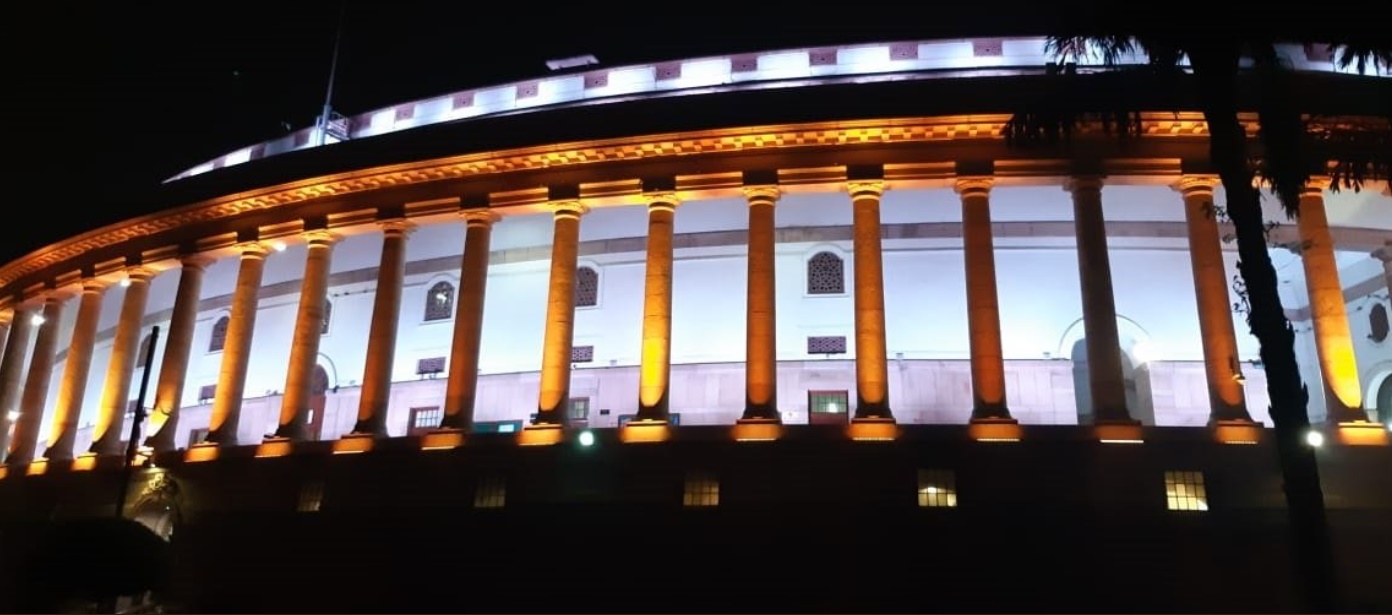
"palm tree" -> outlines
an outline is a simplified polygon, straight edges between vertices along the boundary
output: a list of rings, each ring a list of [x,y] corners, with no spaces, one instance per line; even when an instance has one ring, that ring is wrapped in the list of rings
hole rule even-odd
[[[1271,188],[1288,217],[1298,216],[1299,195],[1314,173],[1333,175],[1334,188],[1360,189],[1364,181],[1387,177],[1392,151],[1388,123],[1304,115],[1294,100],[1297,92],[1279,51],[1281,44],[1318,44],[1300,37],[1254,36],[1228,31],[1190,35],[1125,33],[1123,27],[1048,37],[1045,51],[1064,63],[1097,57],[1115,70],[1122,59],[1140,53],[1148,57],[1149,64],[1138,69],[1159,92],[1172,94],[1187,82],[1209,130],[1209,163],[1220,178],[1227,197],[1226,214],[1233,224],[1239,258],[1238,269],[1246,293],[1248,326],[1260,345],[1260,356],[1265,367],[1279,461],[1289,513],[1297,575],[1308,610],[1327,613],[1335,607],[1333,563],[1315,454],[1303,441],[1310,424],[1307,408],[1308,392],[1301,380],[1294,352],[1294,333],[1281,305],[1275,270],[1270,259],[1258,180]],[[1096,86],[1085,90],[1090,103],[1079,105],[1054,90],[1011,119],[1005,136],[1015,146],[1066,141],[1073,127],[1083,121],[1101,121],[1109,131],[1125,139],[1139,135],[1139,104]],[[1340,68],[1356,67],[1359,72],[1392,66],[1392,46],[1384,39],[1353,35],[1330,45]],[[1249,138],[1238,116],[1243,111],[1257,111],[1260,128],[1255,142]],[[1089,78],[1066,71],[1057,80],[1058,87],[1087,88]],[[1243,107],[1241,92],[1255,88],[1255,109]],[[1381,112],[1392,118],[1392,102],[1385,101]],[[1125,71],[1113,71],[1113,80]]]

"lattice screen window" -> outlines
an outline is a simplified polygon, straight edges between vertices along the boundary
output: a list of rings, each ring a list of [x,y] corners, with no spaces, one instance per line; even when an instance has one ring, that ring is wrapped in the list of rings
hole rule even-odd
[[[1208,508],[1203,476],[1201,472],[1193,471],[1166,471],[1164,475],[1168,510],[1177,511],[1207,511]]]
[[[951,470],[931,469],[920,469],[918,473],[918,503],[920,507],[957,507],[957,496],[955,484],[955,474]]]
[[[808,260],[806,265],[807,289],[807,294],[845,294],[845,279],[844,260],[835,253],[823,251],[816,254]]]
[[[136,359],[136,369],[147,367],[147,358],[149,355],[150,347],[153,342],[153,334],[148,334],[142,339]]]
[[[845,336],[809,336],[807,339],[807,354],[843,354],[847,353],[847,341]]]
[[[506,501],[506,482],[501,476],[486,476],[480,478],[476,488],[474,502],[475,508],[504,508]]]
[[[321,507],[324,490],[324,485],[323,481],[314,480],[303,483],[300,488],[298,506],[297,510],[300,512],[318,512]]]
[[[686,477],[683,501],[683,505],[689,507],[711,507],[719,505],[719,480],[713,473],[696,471],[688,473]]]
[[[571,354],[571,363],[586,363],[593,362],[594,358],[594,349],[593,345],[586,345],[582,346],[573,346]]]
[[[198,396],[200,404],[210,402],[215,398],[216,388],[216,384],[210,384],[208,385],[203,385],[199,390]]]
[[[208,351],[213,352],[221,351],[224,349],[229,323],[229,317],[223,316],[214,323],[211,333]]]
[[[417,375],[432,375],[441,373],[445,370],[446,364],[446,357],[432,357],[418,360]]]
[[[575,296],[575,306],[580,307],[596,306],[598,301],[599,283],[597,271],[591,267],[579,267],[576,273]]]
[[[333,305],[331,301],[325,299],[323,306],[323,311],[320,334],[324,335],[328,334],[330,326]]]
[[[442,281],[432,285],[427,294],[424,321],[430,321],[449,320],[453,313],[455,293],[455,287],[449,282]]]

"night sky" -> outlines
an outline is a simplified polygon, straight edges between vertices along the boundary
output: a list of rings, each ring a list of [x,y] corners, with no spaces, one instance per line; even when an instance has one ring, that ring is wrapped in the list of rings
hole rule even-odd
[[[78,7],[51,3],[40,9],[27,5],[1,36],[8,94],[0,94],[8,140],[4,210],[12,215],[0,234],[0,263],[78,232],[116,220],[164,179],[215,156],[310,125],[323,103],[342,3],[286,1],[278,4],[204,3],[121,3]],[[856,16],[848,5],[803,3],[669,2],[610,4],[503,3],[355,5],[347,8],[333,104],[346,115],[452,91],[547,74],[545,60],[590,53],[607,65],[776,48],[903,39],[1042,34],[1071,18],[1059,2],[1038,9],[986,11],[977,3],[955,3],[918,9],[893,8],[877,17]]]

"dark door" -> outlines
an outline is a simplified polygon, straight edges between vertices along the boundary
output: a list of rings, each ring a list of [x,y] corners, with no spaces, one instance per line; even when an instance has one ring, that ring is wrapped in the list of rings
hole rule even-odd
[[[311,390],[309,415],[307,418],[306,437],[311,440],[317,440],[321,438],[329,381],[327,373],[322,366],[316,365],[313,375]]]

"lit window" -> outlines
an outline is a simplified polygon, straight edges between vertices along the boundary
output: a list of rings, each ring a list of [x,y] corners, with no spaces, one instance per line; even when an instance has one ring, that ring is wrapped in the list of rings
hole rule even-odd
[[[598,301],[598,275],[596,270],[590,267],[579,267],[576,273],[575,296],[575,306],[580,307],[596,306]]]
[[[326,299],[323,305],[323,313],[320,334],[324,335],[328,334],[330,325],[333,303]]]
[[[719,505],[719,483],[717,478],[712,474],[704,472],[690,472],[686,477],[683,502],[684,506],[693,507],[711,507]]]
[[[920,507],[957,507],[957,498],[954,473],[949,470],[918,470],[918,503]]]
[[[318,512],[321,506],[324,490],[324,485],[322,481],[310,481],[302,484],[299,493],[298,512]]]
[[[223,316],[216,321],[212,329],[208,352],[218,352],[224,349],[229,323],[229,317]]]
[[[504,508],[506,499],[506,485],[503,477],[493,476],[479,478],[475,494],[474,503],[475,508]]]
[[[844,262],[841,257],[831,252],[824,251],[816,254],[806,262],[807,294],[845,294],[845,283]]]
[[[1195,471],[1170,471],[1164,473],[1167,502],[1167,509],[1175,511],[1208,511],[1206,493],[1202,473]]]
[[[849,400],[848,391],[809,391],[809,412],[813,414],[839,414],[843,415],[848,412]]]
[[[448,282],[442,281],[432,285],[427,294],[425,310],[425,321],[449,320],[452,316],[455,287]]]
[[[590,399],[587,397],[578,397],[576,398],[570,398],[568,408],[568,417],[570,421],[587,421],[589,415]]]
[[[443,410],[438,406],[410,407],[408,435],[417,435],[430,432],[440,427],[443,417]]]

